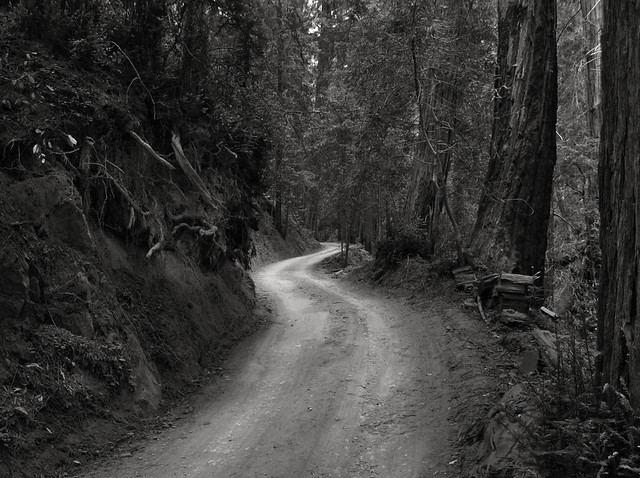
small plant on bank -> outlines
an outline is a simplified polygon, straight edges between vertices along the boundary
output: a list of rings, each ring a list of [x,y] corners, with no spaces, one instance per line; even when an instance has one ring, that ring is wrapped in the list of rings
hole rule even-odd
[[[623,390],[616,390],[607,383],[602,389],[596,388],[596,344],[595,335],[597,311],[597,283],[570,271],[562,279],[572,281],[575,302],[565,317],[560,317],[556,323],[556,335],[555,360],[548,360],[548,370],[532,379],[529,384],[538,401],[542,416],[540,427],[531,435],[534,452],[544,476],[581,477],[585,476],[604,477],[625,477],[638,476],[640,472],[640,418],[630,405]]]

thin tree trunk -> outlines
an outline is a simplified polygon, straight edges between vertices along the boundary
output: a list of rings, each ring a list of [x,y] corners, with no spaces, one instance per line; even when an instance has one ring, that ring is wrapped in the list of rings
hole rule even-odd
[[[454,79],[447,78],[443,80],[438,79],[438,73],[432,70],[429,91],[419,91],[419,120],[418,141],[412,166],[405,212],[406,217],[418,217],[429,228],[431,239],[435,241],[440,215],[443,209],[443,195],[441,190],[446,184],[451,161],[457,112],[462,97]]]
[[[417,218],[427,228],[430,252],[434,251],[439,238],[441,214],[444,208],[444,198],[455,142],[455,130],[458,123],[458,111],[462,105],[463,95],[463,88],[453,65],[447,65],[444,69],[430,68],[427,78],[422,78],[414,42],[412,48],[414,67],[414,79],[418,112],[418,141],[415,150],[404,213],[405,219]],[[453,0],[449,5],[454,16],[449,18],[453,23],[450,34],[458,38],[464,29],[468,13],[463,7],[463,1]],[[454,42],[454,49],[458,48],[458,43]]]
[[[585,58],[585,78],[587,101],[587,123],[589,131],[592,137],[598,138],[600,134],[600,129],[602,121],[601,106],[601,77],[600,38],[600,33],[602,22],[602,4],[601,0],[580,0],[583,30],[586,45]]]
[[[457,223],[449,205],[447,195],[445,189],[443,196],[443,204],[450,221],[452,229],[454,233],[454,240],[456,248],[457,254],[458,265],[461,267],[465,265],[465,259],[462,244],[462,239],[459,227]]]
[[[343,267],[347,268],[349,261],[349,254],[351,238],[351,222],[347,214],[345,221],[345,250],[343,260]]]
[[[321,5],[320,17],[322,21],[319,34],[318,47],[317,75],[316,80],[315,103],[317,108],[324,104],[324,98],[330,82],[329,77],[332,62],[335,54],[335,50],[333,32],[330,24],[333,16],[332,11],[334,7],[334,0],[321,0],[320,7]]]
[[[275,190],[275,207],[273,220],[276,229],[284,238],[286,233],[282,215],[284,182],[283,177],[284,147],[282,138],[276,138],[275,157],[275,182],[274,186]],[[284,77],[284,68],[285,48],[284,37],[282,34],[278,36],[277,48],[276,92],[281,99],[285,91]],[[280,32],[283,30],[283,14],[282,1],[278,0],[276,4],[276,11],[277,27]]]

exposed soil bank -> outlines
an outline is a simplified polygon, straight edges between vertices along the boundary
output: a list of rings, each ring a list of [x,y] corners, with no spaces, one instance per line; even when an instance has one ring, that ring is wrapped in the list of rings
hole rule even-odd
[[[56,471],[109,449],[142,418],[154,416],[172,400],[183,394],[204,371],[220,362],[225,350],[256,327],[254,285],[244,269],[230,261],[223,261],[215,272],[201,269],[191,257],[176,250],[164,250],[145,260],[146,249],[129,245],[99,229],[89,226],[82,212],[73,201],[74,187],[64,173],[27,181],[12,181],[0,172],[0,229],[3,239],[0,249],[0,354],[0,381],[3,385],[0,395],[0,476],[54,475]]]

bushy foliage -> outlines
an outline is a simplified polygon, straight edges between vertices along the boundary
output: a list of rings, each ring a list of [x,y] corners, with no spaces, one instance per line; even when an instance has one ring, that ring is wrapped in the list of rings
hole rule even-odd
[[[404,225],[396,231],[390,236],[383,239],[378,242],[375,256],[377,264],[387,267],[399,264],[404,258],[412,256],[418,256],[426,259],[429,255],[429,246],[425,232],[416,226],[408,225]]]

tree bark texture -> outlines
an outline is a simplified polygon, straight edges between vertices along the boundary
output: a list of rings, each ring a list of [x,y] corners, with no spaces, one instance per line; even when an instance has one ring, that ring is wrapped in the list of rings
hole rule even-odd
[[[418,141],[414,154],[404,214],[406,219],[417,218],[427,227],[430,250],[434,250],[439,234],[441,214],[444,208],[447,183],[455,144],[455,130],[458,123],[458,111],[462,105],[463,96],[463,86],[456,73],[457,65],[445,64],[430,68],[425,78],[421,78],[415,43],[412,43],[412,48],[418,112]],[[456,51],[465,47],[460,44],[460,35],[466,27],[468,12],[461,1],[455,0],[448,3],[453,16],[447,19],[452,25],[450,31],[455,37],[452,47],[452,57],[457,58]]]
[[[599,353],[598,371],[599,385],[609,384],[621,391],[628,390],[632,404],[637,410],[640,405],[640,285],[638,278],[640,259],[640,69],[640,2],[629,0],[604,0],[603,5],[602,68],[603,99],[602,104],[603,120],[601,134],[599,171],[602,266],[600,279],[597,346]]]
[[[449,78],[439,79],[436,71],[432,71],[429,80],[422,86],[418,96],[419,118],[418,139],[410,176],[405,212],[406,218],[417,217],[428,226],[430,239],[432,243],[436,240],[440,216],[444,205],[443,200],[451,161],[457,112],[462,97],[454,79]]]
[[[477,219],[470,242],[470,249],[491,269],[531,274],[544,271],[548,227],[552,194],[552,180],[556,157],[557,64],[556,53],[556,0],[498,0],[498,61],[495,82],[494,119],[488,169],[479,206]]]

